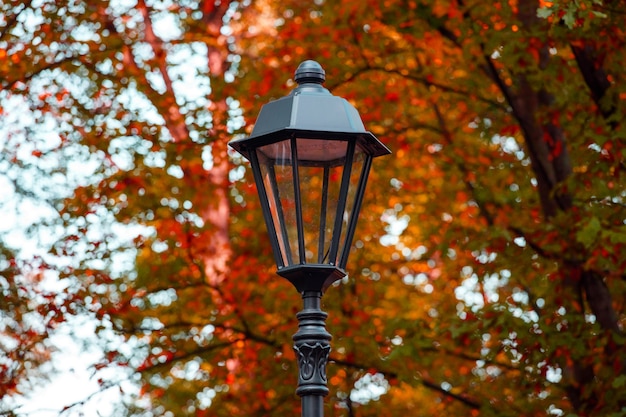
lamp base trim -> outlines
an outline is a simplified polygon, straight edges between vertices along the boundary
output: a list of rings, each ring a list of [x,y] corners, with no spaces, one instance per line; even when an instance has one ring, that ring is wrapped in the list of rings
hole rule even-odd
[[[304,264],[285,267],[278,270],[277,274],[291,282],[300,293],[312,291],[316,291],[323,292],[335,282],[343,278],[347,275],[344,270],[334,265],[314,264]]]

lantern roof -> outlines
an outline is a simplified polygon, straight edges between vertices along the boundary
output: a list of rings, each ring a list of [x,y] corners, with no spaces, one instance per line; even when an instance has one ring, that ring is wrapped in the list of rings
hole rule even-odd
[[[389,154],[390,150],[371,133],[366,130],[357,110],[345,99],[331,94],[322,84],[325,80],[325,72],[317,61],[308,60],[301,63],[295,73],[295,81],[299,84],[289,95],[266,104],[262,107],[251,135],[247,138],[239,139],[230,142],[230,146],[245,156],[249,159],[249,150],[267,144],[282,140],[295,134],[299,137],[308,138],[335,138],[339,140],[357,139],[361,146],[373,157]]]

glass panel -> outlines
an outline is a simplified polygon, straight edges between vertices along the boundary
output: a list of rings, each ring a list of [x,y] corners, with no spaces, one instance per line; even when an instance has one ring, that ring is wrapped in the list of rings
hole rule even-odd
[[[355,153],[351,170],[348,191],[346,198],[346,204],[344,212],[336,214],[342,217],[338,254],[337,252],[337,258],[332,260],[333,264],[338,265],[338,258],[341,254],[345,245],[346,236],[349,222],[355,205],[355,196],[362,170],[363,164],[365,159],[365,155],[360,147],[357,145],[355,148]]]
[[[337,264],[337,259],[328,259],[337,210],[348,142],[344,141],[297,138],[298,170],[302,212],[304,252],[305,262],[311,264]],[[257,152],[273,219],[283,260],[286,266],[300,263],[292,166],[291,161],[291,140],[286,140],[260,147]],[[351,211],[354,206],[354,195],[363,160],[362,155],[355,158],[355,171],[350,177],[349,193],[345,211],[342,216],[341,239],[339,245],[338,257],[344,244],[347,226]]]
[[[326,164],[319,166],[300,166],[299,170],[301,193],[303,202],[302,206],[304,231],[304,237],[307,263],[329,263],[328,254],[332,236],[343,166]]]
[[[291,148],[289,140],[287,140],[258,148],[257,152],[265,187],[268,197],[270,209],[275,227],[282,258],[286,266],[292,265],[298,258],[295,200],[294,201],[293,172],[291,164]]]
[[[346,261],[350,250],[349,246],[346,250],[346,245],[351,246],[354,230],[351,236],[348,235],[349,231],[350,223],[357,221],[357,218],[352,218],[359,215],[360,204],[357,208],[357,199],[363,197],[363,195],[357,195],[360,185],[366,185],[361,183],[362,177],[368,173],[363,171],[365,164],[371,161],[370,157],[357,145],[355,149],[355,153],[350,178],[350,182],[346,207],[344,212],[343,219],[340,242],[340,249],[338,256],[343,258],[336,261],[341,268],[345,268]],[[369,172],[369,163],[367,170]]]
[[[296,142],[298,149],[300,185],[302,204],[306,263],[314,263],[327,264],[332,261],[328,258],[339,194],[341,180],[347,147],[347,142],[334,140],[310,139],[297,138]]]
[[[347,141],[313,139],[301,139],[297,139],[298,155],[301,165],[316,165],[320,163],[326,164],[333,161],[338,164],[343,164],[347,150]]]

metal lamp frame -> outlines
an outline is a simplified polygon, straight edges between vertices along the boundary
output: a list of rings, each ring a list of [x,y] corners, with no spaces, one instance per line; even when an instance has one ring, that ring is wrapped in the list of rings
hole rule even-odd
[[[330,351],[331,336],[325,328],[326,313],[320,309],[322,295],[334,282],[346,276],[345,270],[373,159],[392,152],[365,128],[356,109],[344,99],[333,95],[321,86],[326,76],[321,66],[316,61],[304,61],[297,69],[295,76],[298,86],[287,96],[269,103],[263,107],[250,137],[232,141],[229,145],[250,161],[277,268],[277,274],[289,280],[302,295],[304,307],[298,314],[299,330],[293,337],[299,368],[299,380],[296,392],[302,398],[302,417],[323,417],[323,399],[328,393],[326,367]],[[299,167],[322,167],[322,195],[319,208],[320,219],[317,240],[317,256],[313,263],[307,261],[305,243],[305,222],[303,218],[303,199]],[[261,161],[257,152],[261,147],[289,141],[290,155],[280,160],[280,166],[290,165],[297,234],[297,242],[290,242],[274,167],[279,159]],[[330,160],[306,159],[297,153],[299,141],[309,140],[338,141],[346,144],[344,156]],[[329,211],[329,200],[330,169],[343,165],[329,246],[326,254],[326,222]],[[354,157],[357,149],[364,157],[356,185],[351,183],[354,166]],[[356,187],[348,220],[344,223],[350,185]],[[267,169],[268,186],[261,168],[264,163]],[[291,247],[297,243],[297,254],[292,254]],[[272,204],[276,209],[276,223],[272,213]]]

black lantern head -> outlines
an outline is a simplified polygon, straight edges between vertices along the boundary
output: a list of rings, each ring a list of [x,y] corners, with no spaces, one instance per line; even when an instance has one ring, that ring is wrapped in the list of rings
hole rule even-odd
[[[321,85],[325,78],[323,69],[316,61],[304,61],[297,70],[294,78],[299,85],[287,96],[264,105],[250,137],[233,141],[229,145],[250,160],[279,274],[292,282],[299,291],[324,291],[330,284],[346,275],[344,270],[349,253],[372,159],[378,156],[389,154],[390,150],[365,128],[356,109],[344,99],[333,95]]]

